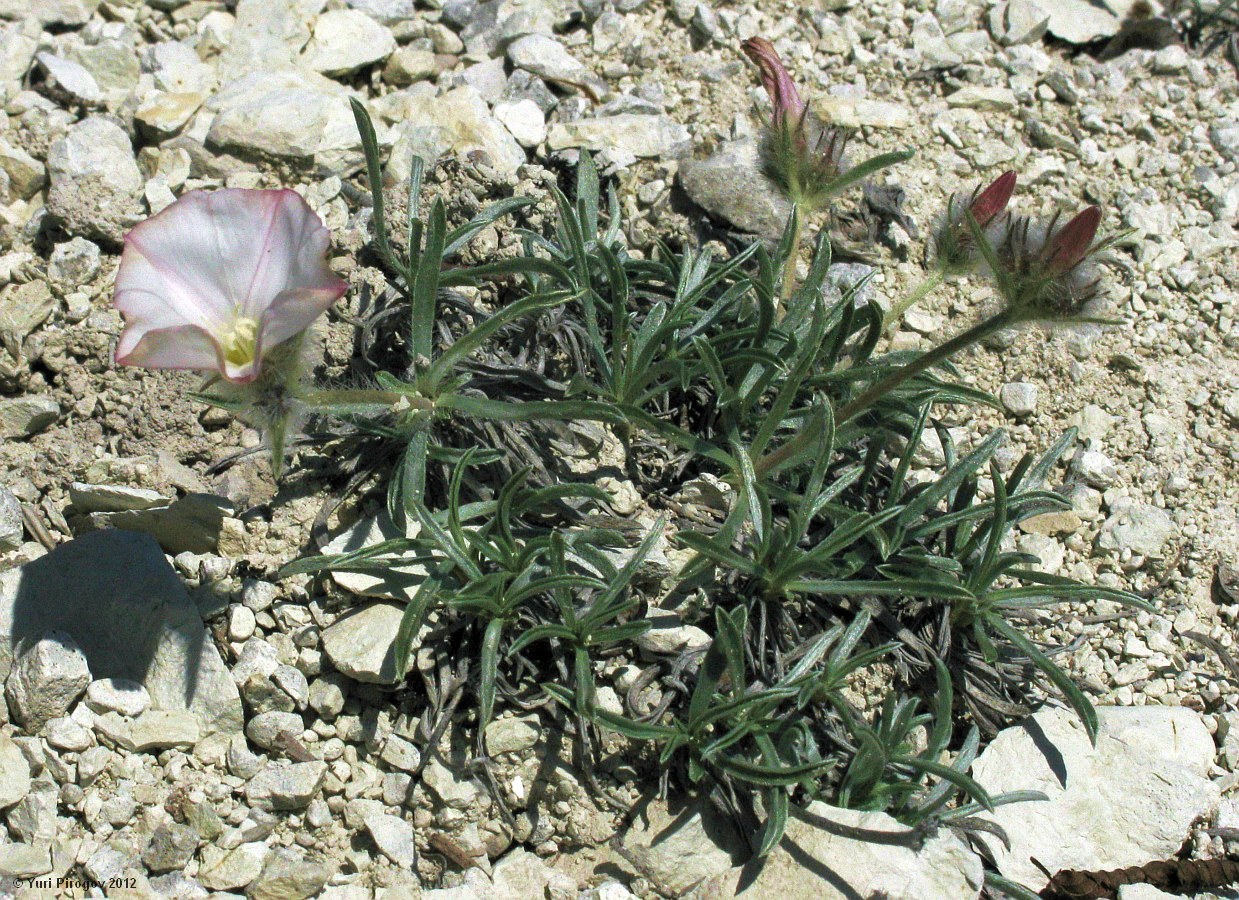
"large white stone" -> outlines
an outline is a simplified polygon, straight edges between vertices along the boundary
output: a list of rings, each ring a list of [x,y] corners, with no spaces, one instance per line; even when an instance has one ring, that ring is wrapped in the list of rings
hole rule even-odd
[[[396,672],[394,642],[404,611],[404,605],[390,602],[376,602],[350,612],[343,616],[322,632],[323,651],[338,670],[356,680],[369,683],[394,684],[400,681],[414,665],[415,653],[410,651],[406,671]]]
[[[1215,754],[1214,742],[1198,713],[1182,707],[1099,707],[1100,730],[1096,747],[1091,745],[1075,713],[1061,709],[1044,709],[1021,724],[1002,731],[974,763],[972,775],[991,795],[1020,790],[1042,790],[1050,799],[1003,805],[987,816],[1004,829],[1012,844],[1009,851],[997,839],[981,833],[1003,875],[1039,891],[1047,877],[1029,861],[1033,856],[1050,872],[1064,870],[1103,871],[1172,858],[1188,838],[1192,823],[1216,808],[1221,793],[1208,776]]]
[[[735,869],[704,882],[689,895],[694,900],[721,900],[738,896],[750,900],[809,898],[816,900],[853,900],[857,898],[883,897],[887,900],[971,900],[978,897],[983,883],[982,861],[956,836],[944,829],[920,844],[910,830],[885,813],[846,810],[815,801],[805,811],[793,807],[784,837],[751,881],[742,877],[748,867]]]
[[[314,28],[313,36],[302,57],[304,63],[314,70],[330,76],[345,75],[383,60],[396,49],[396,42],[390,30],[374,21],[363,12],[348,9],[328,11],[319,16]]]
[[[387,169],[396,181],[406,178],[414,155],[419,156],[431,165],[439,157],[447,154],[466,155],[480,150],[497,170],[511,173],[526,162],[526,153],[509,131],[492,116],[485,101],[473,86],[462,85],[437,96],[432,86],[422,82],[406,90],[385,96],[388,121],[399,122]]]
[[[142,212],[141,200],[144,179],[134,157],[133,147],[126,133],[111,119],[91,116],[74,125],[65,136],[52,144],[47,160],[50,184],[47,200],[48,212],[62,220],[70,233],[119,242],[125,230],[140,220]]]

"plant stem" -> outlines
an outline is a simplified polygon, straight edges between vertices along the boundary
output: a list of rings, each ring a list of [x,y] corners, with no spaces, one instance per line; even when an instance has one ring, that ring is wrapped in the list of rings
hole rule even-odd
[[[791,296],[795,281],[796,267],[799,257],[799,252],[803,229],[803,211],[799,204],[795,204],[793,209],[794,223],[791,246],[788,256],[784,263],[780,296],[780,301],[776,306],[776,315],[778,315],[780,306],[785,308]]]
[[[944,273],[939,269],[935,269],[921,281],[913,291],[893,306],[885,316],[882,324],[883,332],[898,323],[907,311],[926,297],[944,281]]]
[[[910,378],[939,363],[999,330],[1020,321],[1019,316],[1009,310],[1003,310],[977,324],[875,382],[858,396],[842,407],[835,415],[836,425],[840,425],[854,418],[868,408],[876,401]],[[777,449],[753,462],[755,473],[759,477],[782,465],[809,448],[818,437],[814,430],[803,430]]]
[[[837,412],[836,421],[841,424],[853,418],[868,408],[876,401],[910,378],[947,359],[971,345],[980,341],[997,331],[1018,321],[1018,317],[1009,310],[1003,310],[971,327],[940,345],[926,352],[915,360],[895,370],[871,385],[858,396],[850,401]]]
[[[351,390],[316,390],[308,392],[299,399],[311,406],[321,407],[355,405],[390,406],[406,401],[410,407],[431,407],[430,401],[423,398],[419,398],[396,392],[365,389],[355,389]]]

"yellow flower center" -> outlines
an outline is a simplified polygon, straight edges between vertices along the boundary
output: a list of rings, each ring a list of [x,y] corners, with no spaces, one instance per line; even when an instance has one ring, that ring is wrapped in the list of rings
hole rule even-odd
[[[247,317],[238,317],[233,323],[231,329],[224,335],[221,343],[225,361],[237,367],[242,367],[254,361],[256,352],[257,337],[259,324],[257,320]]]

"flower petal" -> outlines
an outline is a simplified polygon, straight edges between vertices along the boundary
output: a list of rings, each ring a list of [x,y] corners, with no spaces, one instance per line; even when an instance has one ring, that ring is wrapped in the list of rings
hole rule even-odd
[[[265,310],[261,319],[259,345],[261,351],[276,346],[303,332],[342,295],[346,287],[345,282],[337,280],[339,284],[323,288],[297,288],[284,291]]]
[[[223,361],[218,347],[210,334],[200,326],[190,325],[181,325],[173,327],[149,330],[129,328],[123,333],[116,352],[116,362],[121,365],[137,366],[152,368],[222,370]]]

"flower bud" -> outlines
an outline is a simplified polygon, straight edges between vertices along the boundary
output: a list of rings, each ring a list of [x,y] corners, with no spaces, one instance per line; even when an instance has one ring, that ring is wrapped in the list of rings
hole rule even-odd
[[[1094,260],[1098,254],[1111,246],[1115,238],[1095,241],[1102,214],[1098,206],[1089,206],[1060,228],[1057,213],[1044,227],[1037,227],[1024,217],[1011,222],[995,254],[1000,269],[995,274],[999,289],[1012,309],[1025,320],[1041,320],[1077,317],[1083,313],[1085,305],[1096,296],[1099,280]]]
[[[795,84],[770,41],[758,36],[744,41],[741,48],[747,57],[758,66],[762,83],[770,98],[773,108],[772,123],[776,129],[789,125],[796,126],[805,114],[807,105],[801,98]]]
[[[935,264],[945,274],[959,274],[971,268],[977,260],[977,249],[968,216],[983,230],[1000,221],[1012,196],[1017,183],[1017,175],[1010,170],[1001,175],[985,188],[974,189],[967,197],[957,194],[948,201],[947,211],[934,235]]]

